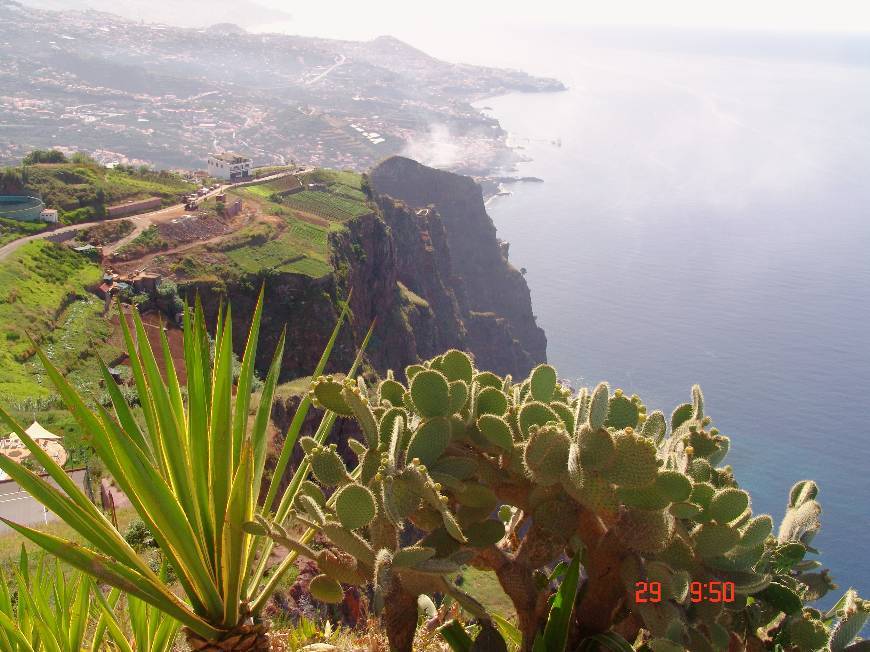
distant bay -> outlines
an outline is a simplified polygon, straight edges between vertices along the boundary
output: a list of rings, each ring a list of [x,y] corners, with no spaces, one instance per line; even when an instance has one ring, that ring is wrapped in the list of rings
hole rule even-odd
[[[733,440],[729,458],[739,482],[752,493],[754,510],[782,519],[788,490],[795,481],[810,477],[819,483],[823,528],[815,542],[841,590],[851,585],[870,595],[870,571],[864,543],[870,532],[870,193],[867,176],[870,165],[870,68],[867,61],[814,61],[795,55],[731,54],[727,43],[718,42],[710,55],[695,43],[692,52],[583,46],[563,32],[542,43],[526,70],[556,75],[572,88],[567,93],[506,96],[483,101],[530,160],[511,173],[544,178],[544,183],[507,184],[512,196],[492,199],[488,208],[517,268],[526,267],[535,312],[549,339],[549,358],[563,376],[588,386],[604,379],[665,412],[688,399],[691,383],[701,383],[714,423]]]

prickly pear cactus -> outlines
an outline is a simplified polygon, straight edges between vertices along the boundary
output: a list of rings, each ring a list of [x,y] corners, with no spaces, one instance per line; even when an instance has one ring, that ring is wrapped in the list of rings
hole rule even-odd
[[[329,538],[336,552],[315,551],[289,536],[283,525],[257,519],[275,539],[318,562],[322,574],[312,581],[312,594],[326,602],[340,599],[342,582],[372,586],[374,611],[382,613],[393,650],[411,650],[419,595],[447,594],[479,619],[489,620],[484,608],[451,581],[467,565],[493,570],[515,606],[525,649],[530,649],[549,609],[546,576],[556,562],[580,548],[583,552],[585,584],[574,612],[572,640],[618,628],[655,649],[727,650],[735,645],[769,648],[779,645],[800,650],[842,649],[857,636],[868,616],[868,605],[849,592],[830,615],[804,606],[835,587],[818,562],[805,559],[819,523],[818,487],[811,481],[798,482],[789,494],[788,511],[775,537],[771,516],[753,514],[749,494],[739,487],[730,466],[720,466],[729,449],[729,440],[710,424],[700,387],[692,387],[691,402],[677,407],[667,419],[661,411],[649,412],[639,397],[611,390],[605,383],[575,392],[559,382],[554,368],[542,364],[520,381],[476,369],[469,355],[455,350],[404,370],[409,382],[402,384],[391,373],[373,389],[358,381],[321,377],[313,383],[311,397],[317,406],[358,420],[365,442],[350,442],[358,463],[347,469],[333,447],[308,437],[301,440],[314,482],[303,483],[294,503],[294,519]],[[411,545],[400,545],[411,531],[423,534]]]

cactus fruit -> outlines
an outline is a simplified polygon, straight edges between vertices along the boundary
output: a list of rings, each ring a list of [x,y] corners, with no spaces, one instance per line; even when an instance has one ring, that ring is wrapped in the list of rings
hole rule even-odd
[[[376,505],[374,496],[368,488],[357,484],[349,484],[337,491],[335,501],[335,511],[341,524],[352,531],[366,526],[374,519],[376,512]]]
[[[556,484],[567,470],[568,456],[571,441],[564,429],[554,424],[549,424],[541,426],[531,426],[523,457],[524,465],[529,476],[536,482],[544,486]]]
[[[314,598],[322,602],[333,604],[338,604],[342,602],[344,598],[344,592],[340,583],[324,574],[313,577],[309,584],[309,591]]]

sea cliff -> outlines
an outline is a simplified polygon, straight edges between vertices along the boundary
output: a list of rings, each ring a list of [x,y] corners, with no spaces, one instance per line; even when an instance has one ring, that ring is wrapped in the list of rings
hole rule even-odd
[[[265,285],[267,311],[264,315],[258,368],[265,369],[282,329],[287,326],[287,340],[282,369],[282,382],[309,374],[318,360],[343,302],[349,300],[353,316],[351,327],[342,331],[329,368],[338,372],[348,367],[372,320],[378,320],[367,353],[368,370],[380,373],[391,367],[400,373],[407,365],[452,347],[471,351],[480,366],[504,374],[523,375],[546,358],[546,338],[533,316],[529,290],[522,275],[507,261],[506,246],[497,239],[495,228],[484,207],[481,189],[471,178],[432,169],[402,157],[391,157],[374,168],[368,178],[375,212],[350,220],[330,234],[329,245],[332,273],[318,279],[291,273],[264,273],[222,283],[201,283],[196,286],[208,314],[214,316],[222,300],[232,303],[237,350],[242,346],[259,285]]]

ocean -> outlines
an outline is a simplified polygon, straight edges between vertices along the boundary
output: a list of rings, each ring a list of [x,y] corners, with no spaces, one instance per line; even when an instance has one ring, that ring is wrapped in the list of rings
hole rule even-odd
[[[788,490],[795,481],[811,477],[819,483],[823,528],[814,541],[841,590],[851,585],[870,595],[866,539],[870,534],[870,170],[870,63],[865,40],[802,42],[798,36],[772,46],[757,35],[690,40],[610,38],[563,32],[522,47],[535,55],[516,67],[560,77],[571,89],[559,94],[514,94],[478,103],[499,120],[526,159],[513,173],[541,177],[545,183],[511,183],[512,195],[491,200],[489,211],[516,267],[526,268],[535,312],[548,337],[549,362],[576,385],[606,380],[667,413],[689,398],[691,384],[700,383],[715,425],[733,441],[728,459],[741,485],[752,493],[754,511],[782,519]]]

